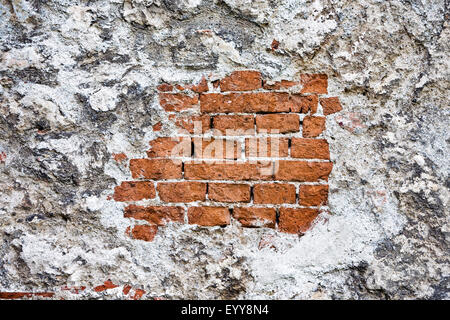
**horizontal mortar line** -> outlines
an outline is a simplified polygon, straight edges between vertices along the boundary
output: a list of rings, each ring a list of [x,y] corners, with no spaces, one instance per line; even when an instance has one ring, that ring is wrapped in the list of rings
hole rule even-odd
[[[285,208],[289,208],[300,209],[305,208],[326,210],[330,208],[327,206],[305,206],[298,204],[294,203],[290,204],[289,203],[281,204],[260,204],[240,202],[232,202],[234,203],[213,201],[205,202],[198,201],[188,202],[152,202],[150,198],[149,200],[145,201],[129,201],[123,202],[127,204],[132,204],[142,206],[153,206],[170,207],[177,206],[185,208],[205,206],[206,207],[224,207],[232,209],[236,208],[236,207],[261,209],[266,208],[272,208],[276,209]]]

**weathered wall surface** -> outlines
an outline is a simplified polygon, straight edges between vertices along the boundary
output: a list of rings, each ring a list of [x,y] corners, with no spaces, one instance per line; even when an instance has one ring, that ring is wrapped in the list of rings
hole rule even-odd
[[[448,215],[449,129],[449,13],[447,1],[387,1],[175,0],[51,1],[0,0],[0,290],[2,298],[233,298],[304,299],[343,298],[380,299],[422,298],[449,299]],[[278,232],[270,228],[241,228],[236,222],[227,227],[202,228],[195,225],[170,223],[160,229],[152,242],[132,239],[125,233],[130,221],[123,216],[124,203],[110,200],[115,186],[131,178],[126,159],[147,157],[148,143],[156,137],[156,130],[174,130],[159,103],[157,87],[162,83],[198,83],[205,75],[214,81],[236,70],[259,70],[267,80],[299,79],[301,73],[327,73],[329,93],[340,98],[343,111],[327,116],[324,137],[328,141],[333,169],[329,177],[328,213],[323,212],[311,229],[302,236]]]

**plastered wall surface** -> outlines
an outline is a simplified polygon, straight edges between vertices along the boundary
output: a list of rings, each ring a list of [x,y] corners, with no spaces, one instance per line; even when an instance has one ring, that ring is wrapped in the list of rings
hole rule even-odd
[[[176,0],[50,1],[0,0],[0,299],[377,299],[449,299],[448,214],[449,128],[449,9],[445,1],[378,1]],[[248,160],[273,161],[267,181],[254,167],[218,169],[192,163],[202,149],[193,140],[204,135],[203,129],[251,129],[255,132],[228,136],[206,134],[206,138],[226,138],[237,142],[228,157],[215,154],[207,161],[222,160],[234,164]],[[273,136],[260,130],[281,129],[278,156],[249,158],[249,139]],[[147,162],[164,159],[174,137],[189,136],[190,153],[181,156],[180,167],[149,166]],[[148,209],[159,205],[181,207],[182,213],[164,211],[162,216]],[[311,179],[313,161],[324,171]],[[200,122],[200,136],[193,133],[193,120]],[[303,193],[302,186],[317,186],[323,189]],[[191,207],[220,207],[206,212]],[[290,213],[288,222],[283,225],[283,211]],[[314,211],[305,222],[305,209]],[[280,162],[277,174],[273,162]]]

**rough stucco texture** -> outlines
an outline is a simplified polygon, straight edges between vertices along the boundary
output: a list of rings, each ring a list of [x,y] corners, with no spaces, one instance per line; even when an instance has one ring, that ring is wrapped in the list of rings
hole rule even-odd
[[[342,1],[264,0],[104,0],[94,1],[0,0],[0,290],[2,298],[145,299],[209,298],[322,299],[372,299],[449,298],[448,212],[449,132],[449,7],[445,0]],[[329,177],[328,207],[302,237],[268,228],[242,228],[233,220],[227,228],[170,223],[159,229],[152,242],[131,239],[126,232],[131,220],[123,217],[124,203],[110,200],[115,186],[131,178],[126,159],[143,158],[157,132],[170,136],[174,129],[159,103],[157,87],[162,83],[197,83],[206,75],[212,82],[238,70],[260,70],[265,80],[299,79],[301,74],[322,73],[328,76],[328,94],[339,97],[344,110],[327,116],[323,137],[328,141],[333,169]]]

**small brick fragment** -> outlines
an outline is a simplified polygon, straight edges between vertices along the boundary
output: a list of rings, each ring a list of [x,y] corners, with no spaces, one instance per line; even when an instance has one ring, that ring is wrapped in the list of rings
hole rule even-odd
[[[189,224],[195,224],[203,226],[224,226],[230,224],[230,216],[229,209],[225,207],[189,207],[188,210],[188,218]]]
[[[280,160],[278,163],[278,169],[275,165],[275,179],[278,180],[291,181],[308,182],[312,182],[322,180],[328,181],[328,177],[331,172],[333,166],[331,162],[317,162],[297,161],[293,161]]]
[[[243,227],[261,227],[274,228],[276,221],[276,210],[273,208],[268,208],[246,207],[237,207],[233,209],[233,217],[240,222]]]
[[[299,132],[300,124],[299,116],[296,114],[268,114],[266,115],[256,115],[256,127],[258,132],[277,133]]]
[[[158,226],[156,225],[135,225],[129,232],[130,237],[137,240],[141,240],[151,242],[154,238],[158,230]]]
[[[124,218],[133,218],[137,220],[144,220],[150,223],[155,225],[162,226],[170,222],[184,222],[184,211],[185,211],[183,207],[169,206],[144,206],[130,205],[125,208],[124,213]]]
[[[299,204],[303,206],[321,206],[327,204],[328,194],[328,185],[301,185],[299,192]]]
[[[151,149],[147,152],[147,156],[151,158],[156,157],[187,157],[191,156],[191,137],[159,137],[149,142]]]
[[[169,84],[165,83],[160,84],[157,88],[158,91],[164,92],[168,92],[173,91],[173,86]]]
[[[255,185],[253,189],[254,203],[259,204],[272,204],[295,203],[296,201],[296,190],[295,186],[291,184],[271,183],[261,184]]]
[[[278,226],[280,231],[294,234],[303,233],[307,231],[310,227],[312,223],[319,213],[319,210],[315,209],[307,208],[281,208],[280,211],[279,222]]]
[[[328,78],[326,74],[302,74],[301,77],[301,82],[303,86],[301,93],[310,93],[323,94],[327,94]]]
[[[246,184],[240,184],[218,183],[209,183],[208,188],[208,196],[209,200],[223,202],[250,202],[250,186]]]
[[[322,98],[319,100],[323,110],[323,114],[326,116],[340,111],[342,110],[342,106],[341,105],[338,97],[330,97],[328,98]]]
[[[181,178],[182,174],[182,163],[176,163],[169,159],[130,159],[130,168],[133,178],[158,179],[177,179]]]
[[[328,142],[324,139],[310,139],[296,138],[292,138],[291,149],[291,157],[295,158],[312,159],[330,159],[329,147]]]
[[[100,292],[104,291],[108,289],[112,289],[117,287],[119,287],[112,282],[113,281],[108,280],[103,283],[105,284],[95,287],[94,286],[94,291],[99,292]]]
[[[261,73],[257,71],[245,70],[247,71],[236,71],[232,73],[228,76],[220,80],[220,87],[221,91],[247,91],[259,89],[262,86]]]
[[[165,111],[181,111],[195,108],[198,103],[198,95],[191,96],[183,93],[160,93],[159,96],[161,108],[162,106]]]
[[[125,153],[116,153],[112,154],[112,155],[115,161],[121,163],[122,163],[129,159],[128,158]],[[0,155],[0,161],[2,160]]]
[[[153,199],[156,195],[154,185],[152,182],[140,181],[129,181],[131,182],[123,181],[120,186],[116,186],[114,191],[114,195],[113,197],[115,201],[137,201],[145,199]]]
[[[319,136],[325,129],[326,121],[325,117],[306,116],[303,120],[303,124],[302,131],[303,137],[308,138],[313,138]]]
[[[186,202],[201,201],[206,200],[206,196],[207,184],[199,182],[169,182],[167,183],[158,183],[157,188],[160,199],[165,202]]]

